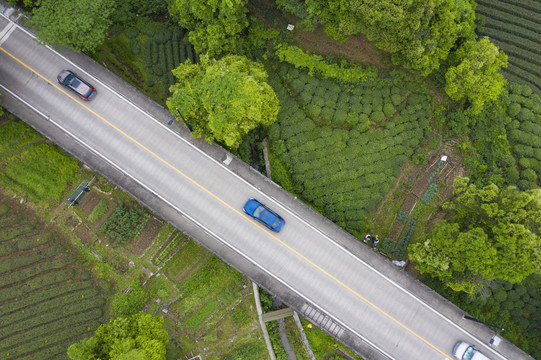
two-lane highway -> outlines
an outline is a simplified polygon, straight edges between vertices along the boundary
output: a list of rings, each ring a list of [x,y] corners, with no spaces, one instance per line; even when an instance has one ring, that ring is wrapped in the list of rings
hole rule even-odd
[[[273,282],[290,292],[284,297],[297,299],[292,306],[341,341],[346,334],[354,334],[364,345],[369,344],[378,353],[372,357],[407,360],[450,359],[453,346],[460,339],[475,345],[494,360],[507,358],[488,345],[486,338],[480,339],[458,325],[456,319],[427,304],[422,295],[415,295],[402,284],[410,281],[406,275],[386,266],[383,273],[359,256],[346,249],[336,237],[332,238],[318,215],[304,218],[298,215],[306,210],[285,205],[291,198],[277,187],[275,193],[264,193],[247,180],[175,133],[107,85],[108,78],[95,76],[97,64],[82,69],[50,48],[39,45],[30,34],[0,16],[0,91],[10,99],[21,99],[42,118],[32,125],[37,128],[53,126],[63,136],[56,136],[55,141],[61,145],[64,138],[75,139],[82,149],[120,172],[143,189],[153,194],[166,206],[174,209],[230,249],[236,258],[224,258],[227,262],[234,265],[238,258],[256,268],[258,275],[247,273],[249,277],[261,279],[263,273],[266,287],[273,290]],[[282,232],[275,235],[241,212],[244,202],[251,197],[259,199],[281,215],[287,222]],[[56,76],[63,69],[72,69],[97,88],[97,94],[92,102],[84,102],[56,82]],[[359,244],[359,253],[371,251]],[[449,305],[448,314],[456,314],[456,309]],[[517,350],[515,359],[527,358]],[[361,346],[353,350],[366,354]],[[331,232],[347,237],[345,232]]]

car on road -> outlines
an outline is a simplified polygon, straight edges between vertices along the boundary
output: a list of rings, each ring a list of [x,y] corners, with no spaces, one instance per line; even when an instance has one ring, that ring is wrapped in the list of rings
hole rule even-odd
[[[95,88],[88,83],[73,72],[69,70],[62,70],[57,77],[59,83],[69,89],[75,93],[84,100],[87,101],[91,100],[96,94]]]
[[[257,200],[252,198],[246,202],[243,208],[244,212],[258,221],[271,230],[275,232],[279,232],[283,227],[285,223],[284,219]]]
[[[453,351],[453,354],[457,360],[463,360],[491,360],[476,349],[475,349],[473,345],[470,345],[464,341],[460,341],[455,344]]]

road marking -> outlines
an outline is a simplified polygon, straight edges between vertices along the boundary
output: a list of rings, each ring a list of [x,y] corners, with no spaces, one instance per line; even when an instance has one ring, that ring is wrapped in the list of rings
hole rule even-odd
[[[311,265],[363,301],[385,316],[429,346],[449,359],[453,358],[447,354],[388,313],[337,278],[312,261],[268,231],[263,227],[242,212],[238,210],[207,189],[173,165],[138,141],[91,109],[77,98],[73,96],[56,84],[50,81],[21,60],[2,47],[0,47],[2,51],[29,70],[50,84],[83,107],[88,111],[131,141],[163,163],[208,194],[237,214],[245,218],[293,253]]]
[[[10,35],[16,28],[15,24],[13,22],[9,22],[0,33],[0,46],[8,39]]]

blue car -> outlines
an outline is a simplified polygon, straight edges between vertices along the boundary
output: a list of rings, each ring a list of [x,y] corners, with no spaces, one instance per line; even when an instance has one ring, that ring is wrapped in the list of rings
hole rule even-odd
[[[272,211],[263,204],[258,201],[254,199],[249,199],[246,203],[243,208],[244,212],[252,217],[274,232],[279,232],[283,227],[285,223],[282,217],[281,217]]]

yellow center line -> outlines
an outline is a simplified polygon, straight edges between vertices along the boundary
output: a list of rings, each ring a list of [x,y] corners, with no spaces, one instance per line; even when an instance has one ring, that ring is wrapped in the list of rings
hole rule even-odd
[[[321,272],[346,289],[363,301],[407,331],[422,341],[426,344],[446,357],[452,358],[437,347],[392,316],[337,278],[296,250],[250,218],[242,212],[238,210],[207,189],[163,158],[142,144],[134,138],[91,109],[77,98],[67,92],[57,84],[53,83],[2,47],[0,47],[1,50],[22,65],[47,82],[79,104],[94,115],[153,156],[191,182],[205,192],[220,202],[231,210],[253,223],[257,227],[264,231],[276,241]]]

